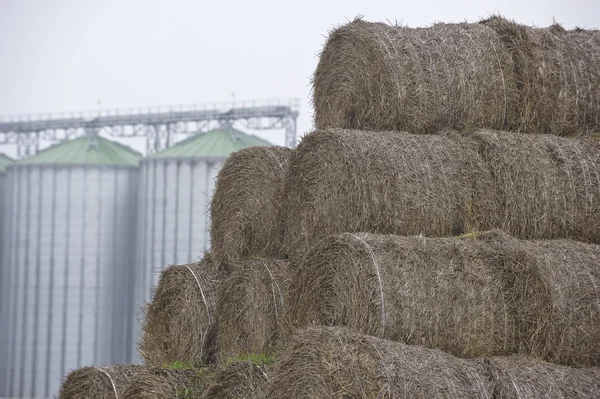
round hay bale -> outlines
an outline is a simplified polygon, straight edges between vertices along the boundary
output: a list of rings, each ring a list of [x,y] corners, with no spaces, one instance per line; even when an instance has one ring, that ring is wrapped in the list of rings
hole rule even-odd
[[[443,350],[454,355],[464,357],[484,357],[517,353],[529,355],[557,363],[575,366],[598,366],[600,360],[600,246],[567,240],[529,241],[515,239],[499,231],[493,231],[468,238],[439,238],[407,237],[352,233],[329,237],[313,249],[293,278],[286,304],[287,319],[296,327],[304,327],[313,323],[331,326],[344,326],[375,336]]]
[[[554,25],[548,28],[535,28],[521,25],[497,15],[481,22],[495,30],[511,56],[520,100],[512,104],[518,119],[514,130],[526,132],[568,135],[598,131],[600,127],[600,32],[596,30],[578,30],[567,31]]]
[[[488,382],[475,362],[454,357],[441,351],[384,340],[360,334],[348,329],[324,327],[315,327],[297,332],[282,350],[281,359],[276,363],[267,391],[267,399],[334,398],[446,398],[490,398]]]
[[[516,237],[527,239],[539,239],[570,238],[587,242],[600,243],[600,145],[588,140],[567,139],[549,135],[524,135],[502,132],[482,131],[469,135],[478,143],[480,155],[489,167],[494,180],[494,187],[501,204],[492,225]]]
[[[292,150],[282,147],[251,147],[232,154],[226,161],[218,175],[215,192],[211,204],[211,236],[212,254],[219,263],[228,264],[233,261],[254,257],[282,258],[282,251],[279,219],[285,178]]]
[[[514,399],[539,399],[594,398],[600,397],[600,369],[594,368],[583,369],[556,365],[539,361],[532,358],[520,356],[512,356],[487,359],[481,360],[492,382],[493,398]]]
[[[202,372],[190,370],[151,369],[146,372],[136,376],[127,387],[119,398],[126,399],[172,399],[176,398],[187,399],[199,399],[204,398],[205,385]]]
[[[410,28],[356,20],[334,30],[327,40],[313,78],[315,121],[317,129],[338,128],[373,130],[404,130],[413,133],[433,133],[443,129],[470,130],[480,128],[511,129],[516,118],[514,105],[518,97],[511,54],[506,50],[497,34],[489,27],[479,24],[436,24],[427,28]]]
[[[219,283],[219,275],[216,265],[208,254],[202,261],[187,265],[171,266],[163,271],[158,285],[154,291],[152,301],[144,308],[145,316],[142,329],[142,337],[138,349],[146,365],[153,367],[162,367],[178,361],[198,368],[214,360],[215,350],[216,296]]]
[[[272,353],[274,346],[277,342],[284,321],[284,298],[288,290],[291,276],[291,268],[288,262],[279,260],[263,259],[252,259],[233,263],[231,275],[224,279],[219,290],[217,318],[217,345],[220,359],[224,362],[241,354],[256,353]]]
[[[94,367],[85,367],[74,370],[67,375],[62,383],[58,397],[60,399],[119,399],[127,387],[136,376],[144,373],[146,369],[142,366],[136,365],[116,365],[118,366]]]
[[[528,241],[508,238],[501,245],[507,267],[520,272],[524,278],[512,278],[505,281],[506,296],[518,298],[519,306],[509,310],[521,324],[522,349],[518,352],[528,354],[555,363],[579,367],[600,366],[600,246],[568,240]]]
[[[332,326],[344,326],[366,334],[414,345],[438,348],[460,357],[473,357],[511,354],[519,345],[518,326],[506,309],[512,298],[504,296],[503,269],[500,263],[502,253],[484,241],[473,239],[409,237],[359,233],[346,233],[326,238],[312,250],[293,278],[291,290],[286,301],[287,319],[298,328],[313,324]]]
[[[236,399],[240,398],[249,399],[265,399],[266,387],[271,366],[247,361],[243,362],[234,362],[216,371],[211,383],[206,393],[206,398],[217,399]]]
[[[488,230],[493,227],[491,221],[495,219],[499,208],[491,174],[477,151],[476,143],[470,139],[456,135],[416,135],[400,132],[375,132],[332,129],[314,132],[304,137],[293,156],[287,181],[284,209],[284,245],[286,253],[294,263],[299,262],[312,245],[327,235],[344,232],[370,232],[405,235],[451,236],[474,230]]]

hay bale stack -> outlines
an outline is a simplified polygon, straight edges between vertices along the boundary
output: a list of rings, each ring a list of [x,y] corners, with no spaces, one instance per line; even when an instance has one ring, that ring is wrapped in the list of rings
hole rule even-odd
[[[312,245],[327,235],[344,232],[371,232],[407,235],[451,236],[473,230],[489,230],[499,210],[492,175],[477,152],[476,143],[466,137],[439,135],[416,135],[400,132],[374,132],[331,129],[314,132],[304,137],[293,156],[287,181],[284,226],[284,247],[292,262],[299,262]]]
[[[139,351],[147,365],[154,367],[161,367],[177,361],[196,367],[200,367],[214,360],[214,344],[216,329],[216,298],[219,281],[219,275],[216,264],[208,254],[202,261],[187,265],[172,266],[163,271],[157,287],[153,293],[152,301],[145,308],[145,318],[142,329],[143,334],[139,346]]]
[[[495,30],[511,57],[520,101],[510,104],[514,109],[512,113],[517,115],[517,125],[512,128],[517,131],[566,135],[591,132],[600,130],[600,31],[577,29],[569,32],[557,25],[541,29],[521,25],[497,15],[481,22]]]
[[[313,249],[293,279],[292,286],[286,305],[287,318],[299,328],[313,323],[334,326],[345,326],[375,336],[443,350],[460,357],[484,357],[517,353],[530,355],[558,363],[577,366],[592,366],[600,364],[600,268],[600,247],[568,240],[538,241],[521,241],[496,231],[469,238],[428,238],[346,233],[328,238]]]
[[[313,323],[331,326],[345,326],[366,334],[411,344],[441,349],[453,355],[464,357],[492,356],[512,353],[519,345],[516,322],[506,310],[506,301],[513,301],[517,298],[505,297],[499,251],[481,240],[470,239],[410,237],[357,233],[345,233],[327,238],[314,248],[294,276],[286,307],[287,317],[296,327],[304,327]]]
[[[478,144],[480,155],[488,165],[495,182],[494,186],[501,204],[494,226],[516,237],[530,239],[570,238],[588,242],[600,243],[600,146],[588,140],[572,140],[549,135],[523,135],[503,132],[481,131],[471,135]]]
[[[291,268],[288,262],[284,261],[267,259],[252,259],[234,263],[231,267],[232,271],[231,275],[223,280],[219,292],[217,319],[217,344],[219,352],[219,358],[224,361],[241,354],[254,353],[271,353],[276,343],[283,324],[284,308],[284,298],[288,290],[291,276]]]
[[[481,360],[492,382],[493,398],[514,399],[539,399],[596,398],[600,397],[600,369],[586,369],[566,367],[538,361],[532,358],[516,356],[496,358]]]
[[[272,366],[246,361],[241,362],[234,362],[216,371],[210,386],[206,392],[206,398],[217,399],[236,399],[240,398],[249,399],[264,399],[266,396],[266,388],[269,378],[269,373]]]
[[[127,399],[171,399],[175,398],[190,399],[197,399],[204,398],[205,389],[205,385],[202,372],[190,370],[149,369],[145,372],[136,376],[118,398]]]
[[[444,129],[471,130],[479,128],[510,129],[516,117],[513,105],[518,99],[513,65],[510,54],[492,29],[481,24],[436,24],[428,28],[410,28],[356,20],[333,31],[324,47],[313,79],[316,128],[340,128],[374,130],[405,130],[414,133],[432,133]]]
[[[58,399],[115,399],[120,398],[127,387],[136,376],[143,374],[146,370],[143,366],[133,365],[116,365],[118,366],[96,367],[84,367],[70,372],[65,378],[61,386]]]
[[[281,147],[251,147],[232,154],[227,160],[218,175],[215,192],[211,205],[211,236],[212,254],[217,261],[226,264],[234,261],[251,257],[282,258],[279,216],[285,178],[292,150]]]
[[[297,332],[284,348],[272,374],[267,393],[268,399],[311,398],[433,398],[490,398],[487,380],[473,362],[451,356],[441,351],[384,340],[360,334],[353,331],[341,328],[316,327]]]

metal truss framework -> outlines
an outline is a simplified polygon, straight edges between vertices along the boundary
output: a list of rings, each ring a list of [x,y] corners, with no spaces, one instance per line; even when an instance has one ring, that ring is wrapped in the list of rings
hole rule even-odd
[[[236,123],[248,129],[261,130],[279,129],[285,131],[285,144],[292,149],[296,143],[297,123],[299,100],[272,100],[270,101],[251,101],[238,104],[212,104],[163,108],[154,108],[126,110],[104,110],[96,112],[48,115],[24,116],[9,118],[0,118],[0,144],[16,144],[19,159],[35,154],[39,150],[40,140],[55,142],[70,139],[85,135],[102,133],[116,137],[135,137],[142,136],[146,138],[147,153],[152,154],[172,145],[176,134],[190,135],[211,130],[225,123],[231,124]]]

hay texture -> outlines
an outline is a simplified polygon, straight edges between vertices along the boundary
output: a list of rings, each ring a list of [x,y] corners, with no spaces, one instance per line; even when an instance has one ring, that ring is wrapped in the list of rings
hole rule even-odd
[[[212,254],[217,261],[224,264],[251,257],[282,258],[279,216],[285,178],[292,150],[281,147],[251,147],[232,154],[227,160],[218,175],[215,192],[211,205],[211,236]]]
[[[515,270],[504,277],[505,293],[507,297],[520,298],[515,307],[510,311],[519,322],[521,330],[519,334],[523,339],[519,353],[525,353],[555,363],[580,367],[600,366],[600,246],[567,240],[529,241],[516,239],[505,236],[500,240],[496,240],[494,244],[499,246],[503,254],[506,271]]]
[[[600,266],[600,246],[565,240],[533,241],[516,240],[497,230],[472,237],[454,238],[433,238],[347,233],[328,238],[314,248],[294,277],[286,305],[287,317],[296,327],[318,324],[348,327],[370,335],[443,350],[459,357],[484,357],[517,353],[530,355],[558,363],[577,366],[592,366],[600,364]]]
[[[600,397],[600,369],[594,368],[583,369],[566,367],[538,361],[532,358],[517,356],[511,356],[481,360],[492,382],[493,398],[514,399],[554,399],[585,398],[590,399]]]
[[[136,376],[118,398],[127,399],[199,399],[204,398],[205,389],[205,385],[202,374],[198,371],[188,370],[150,369],[145,372]]]
[[[539,239],[570,238],[587,242],[600,243],[600,145],[588,140],[578,140],[562,138],[550,135],[525,135],[503,132],[481,131],[470,135],[478,144],[480,154],[488,166],[494,180],[494,187],[499,198],[500,208],[492,225],[516,237],[527,239]]]
[[[517,101],[518,95],[510,52],[506,50],[497,34],[488,26],[477,24],[436,24],[427,28],[411,28],[356,20],[334,30],[330,35],[322,52],[313,80],[315,118],[316,128],[340,128],[374,130],[404,130],[413,133],[431,133],[444,129],[469,130],[480,128],[509,129],[515,118],[513,104]]]
[[[143,374],[146,370],[143,366],[133,365],[117,365],[119,366],[96,367],[84,367],[73,371],[66,376],[61,386],[58,399],[116,399],[121,398],[123,393],[127,387],[138,375]]]
[[[266,387],[269,380],[269,373],[272,366],[246,361],[241,362],[234,362],[216,371],[211,384],[206,392],[206,398],[217,399],[237,399],[241,398],[248,399],[264,399],[266,396]]]
[[[535,28],[522,25],[498,16],[482,21],[482,24],[494,29],[506,49],[510,54],[514,68],[514,76],[519,94],[519,101],[511,104],[513,108],[512,114],[517,114],[516,125],[511,126],[512,130],[527,132],[567,135],[586,133],[600,130],[600,32],[596,30],[585,30],[579,29],[568,31],[556,24],[548,28]]]
[[[202,261],[187,265],[172,266],[163,271],[157,287],[153,293],[152,301],[145,307],[145,317],[142,330],[143,335],[139,345],[139,351],[147,365],[154,367],[161,367],[179,361],[195,367],[200,367],[214,360],[214,344],[216,329],[216,298],[219,281],[219,275],[217,268],[209,254]]]
[[[457,135],[416,135],[400,132],[373,132],[331,129],[316,131],[304,137],[293,156],[287,181],[284,226],[284,242],[286,253],[293,262],[299,262],[314,243],[330,234],[345,232],[371,232],[405,235],[451,236],[473,230],[489,230],[499,210],[492,175],[477,152],[476,142]]]
[[[282,350],[281,358],[276,365],[269,385],[267,399],[296,399],[337,398],[341,399],[410,398],[490,398],[487,380],[473,362],[453,357],[441,351],[384,340],[361,334],[342,328],[316,327],[299,331]]]
[[[231,275],[224,279],[220,287],[217,314],[217,343],[219,358],[224,361],[241,354],[256,353],[272,353],[278,338],[284,322],[284,299],[289,287],[291,275],[291,268],[289,263],[285,261],[266,259],[253,259],[233,263]]]

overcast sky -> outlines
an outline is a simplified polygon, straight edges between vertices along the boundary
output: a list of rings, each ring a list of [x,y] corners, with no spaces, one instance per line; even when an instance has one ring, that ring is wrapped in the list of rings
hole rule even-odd
[[[312,110],[310,106],[310,79],[318,61],[317,55],[324,43],[328,30],[361,13],[370,21],[398,20],[412,27],[429,25],[435,22],[476,21],[493,13],[499,13],[523,23],[547,27],[554,18],[567,27],[600,28],[600,0],[565,0],[413,1],[342,0],[328,1],[306,0],[291,1],[109,0],[0,0],[0,115],[56,112],[98,109],[98,100],[103,108],[140,107],[230,101],[235,91],[236,101],[277,98],[300,98],[301,106],[298,126],[300,135],[311,130]],[[277,144],[283,144],[283,135],[266,136]]]

